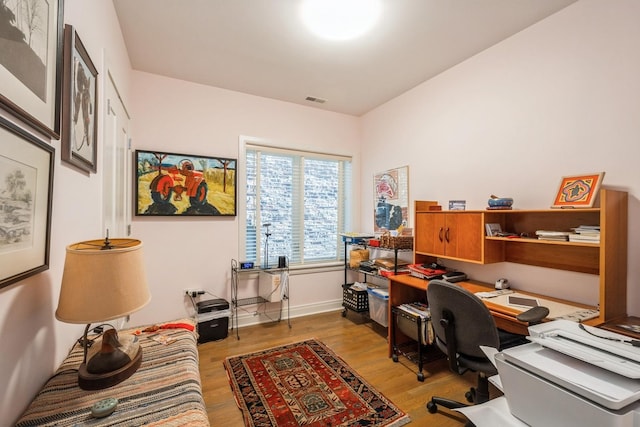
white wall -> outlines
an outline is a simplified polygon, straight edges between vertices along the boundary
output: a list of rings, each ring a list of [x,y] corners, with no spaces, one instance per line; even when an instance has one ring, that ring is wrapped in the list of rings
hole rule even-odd
[[[141,72],[133,72],[132,97],[134,101],[131,110],[134,136],[133,149],[151,150],[224,157],[238,159],[240,168],[245,166],[239,157],[239,137],[243,135],[269,140],[280,146],[354,156],[354,170],[358,173],[360,138],[359,120],[354,117],[195,84]],[[244,214],[239,205],[238,217],[134,217],[132,234],[145,243],[145,255],[149,259],[148,274],[152,296],[152,302],[137,314],[144,322],[155,322],[192,314],[193,310],[184,296],[184,288],[201,288],[230,302],[230,260],[239,258],[239,217]],[[303,313],[307,305],[314,304],[340,306],[342,273],[334,272],[313,275],[292,275],[290,282],[292,313],[295,307]],[[240,287],[240,297],[250,296],[244,292],[255,289],[247,283]],[[256,320],[248,316],[245,323]],[[354,198],[359,193],[355,185]],[[205,299],[213,298],[206,294]]]
[[[449,199],[467,200],[467,209],[484,209],[491,194],[515,198],[515,209],[549,208],[563,176],[592,172],[606,171],[604,186],[629,191],[628,312],[640,315],[640,206],[640,167],[640,119],[640,2],[629,0],[610,2],[582,0],[466,61],[363,116],[363,151],[361,180],[365,189],[376,172],[409,164],[411,205],[414,200],[437,200],[446,208]],[[593,304],[597,302],[597,280],[596,276],[502,263],[485,266],[448,262],[449,266],[461,269],[476,279],[492,283],[497,277],[506,276],[518,287]],[[373,202],[371,191],[362,193],[362,223],[365,230],[373,227]]]
[[[55,155],[51,242],[50,247],[50,270],[0,290],[0,341],[3,345],[0,366],[0,426],[12,425],[43,384],[67,354],[73,342],[82,334],[84,326],[65,324],[55,320],[54,314],[57,304],[66,245],[78,241],[101,236],[101,197],[102,177],[100,151],[98,159],[98,173],[88,176],[60,162],[60,141],[44,139],[55,147]],[[99,73],[99,104],[102,100],[103,80],[107,64],[118,81],[124,100],[128,100],[130,69],[129,59],[121,36],[115,11],[111,0],[65,0],[65,23],[73,25],[86,48]],[[102,134],[98,134],[98,147],[102,142]],[[100,103],[98,114],[105,107]]]

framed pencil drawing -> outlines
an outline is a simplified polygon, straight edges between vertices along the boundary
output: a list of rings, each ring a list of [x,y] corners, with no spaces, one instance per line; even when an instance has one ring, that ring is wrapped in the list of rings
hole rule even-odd
[[[0,203],[0,288],[4,287],[45,270],[49,269],[49,249],[53,182],[54,152],[53,147],[4,118],[0,117]]]
[[[605,172],[601,172],[585,175],[571,176],[563,177],[561,181],[560,186],[556,195],[552,208],[592,208],[599,191]]]
[[[61,159],[88,173],[97,171],[97,107],[98,103],[97,82],[97,71],[77,33],[72,26],[66,24],[64,34],[64,66],[63,89],[63,108],[61,152]]]
[[[237,207],[236,192],[236,175],[237,163],[236,159],[185,154],[136,150],[135,155],[135,201],[135,214],[139,216],[235,216]]]
[[[60,139],[60,112],[63,39],[63,0],[31,0],[29,1],[4,1],[0,2],[0,59],[0,105],[34,128],[55,139]]]

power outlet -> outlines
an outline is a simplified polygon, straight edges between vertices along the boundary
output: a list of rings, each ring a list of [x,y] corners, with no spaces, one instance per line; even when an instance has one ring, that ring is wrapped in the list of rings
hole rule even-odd
[[[193,298],[194,298],[205,293],[204,291],[200,289],[195,289],[189,288],[184,290],[184,294]]]

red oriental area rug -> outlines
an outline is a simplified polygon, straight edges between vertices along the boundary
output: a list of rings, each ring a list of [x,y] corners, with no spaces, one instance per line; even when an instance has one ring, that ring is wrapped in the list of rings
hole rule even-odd
[[[346,426],[397,427],[410,423],[410,418],[363,379],[332,351],[319,341],[313,339],[245,355],[228,357],[224,362],[234,395],[248,427],[295,427],[300,426],[323,427]]]

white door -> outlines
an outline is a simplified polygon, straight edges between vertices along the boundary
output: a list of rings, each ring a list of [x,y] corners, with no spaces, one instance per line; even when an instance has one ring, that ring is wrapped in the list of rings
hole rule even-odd
[[[110,73],[107,73],[106,86],[105,131],[103,165],[104,192],[103,207],[103,229],[108,232],[110,237],[125,237],[131,234],[131,185],[132,174],[130,149],[129,124],[130,118],[119,94],[115,83]]]

